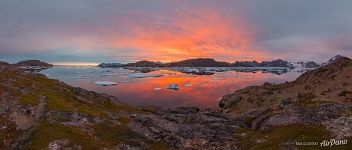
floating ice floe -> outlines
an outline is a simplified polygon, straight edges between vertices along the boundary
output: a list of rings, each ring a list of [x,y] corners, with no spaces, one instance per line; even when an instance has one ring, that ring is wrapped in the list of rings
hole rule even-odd
[[[132,73],[134,74],[129,74],[129,77],[132,78],[141,78],[156,77],[160,77],[164,75],[160,74],[153,74],[139,73]]]
[[[179,88],[180,87],[176,84],[170,84],[168,87],[168,89],[178,90]]]
[[[99,75],[101,76],[117,76],[121,74],[117,74],[111,73],[110,74],[108,73],[104,74]]]
[[[111,86],[119,84],[117,82],[109,81],[97,81],[93,82],[97,85],[104,86]]]
[[[162,90],[162,88],[154,88],[154,90]]]
[[[80,76],[72,77],[72,79],[84,79],[90,77],[87,75],[78,75]]]
[[[224,78],[217,77],[215,77],[211,79],[215,80],[224,80]]]
[[[183,86],[187,87],[191,87],[193,85],[189,83],[188,83]]]

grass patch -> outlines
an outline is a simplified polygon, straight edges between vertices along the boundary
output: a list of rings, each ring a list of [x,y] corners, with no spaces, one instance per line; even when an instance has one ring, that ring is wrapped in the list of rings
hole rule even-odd
[[[316,105],[317,103],[318,102],[312,100],[315,99],[317,96],[311,92],[309,93],[299,93],[297,97],[298,99],[298,104],[302,106]]]
[[[344,97],[348,95],[351,95],[352,93],[352,92],[347,90],[343,90],[342,92],[341,90],[341,94],[340,92],[338,96],[340,97]]]
[[[50,142],[56,140],[65,140],[65,139],[69,140],[68,148],[69,147],[74,147],[79,145],[84,149],[90,149],[94,150],[96,149],[100,149],[102,145],[101,145],[95,141],[92,137],[88,135],[83,133],[79,128],[75,127],[64,126],[56,124],[51,124],[46,122],[42,122],[39,127],[36,128],[32,137],[31,138],[31,143],[24,148],[29,150],[34,149],[32,150],[38,149],[47,149]]]
[[[326,139],[329,139],[329,134],[327,130],[323,127],[312,127],[297,125],[291,125],[287,126],[278,127],[270,131],[265,132],[253,131],[249,129],[242,129],[238,131],[238,135],[235,136],[241,140],[241,145],[240,145],[242,149],[252,149],[256,150],[267,149],[279,149],[285,146],[284,143],[297,141],[304,142],[320,142]],[[311,146],[298,147],[301,148],[305,148],[310,149],[316,147],[316,146],[311,147]],[[294,145],[288,145],[290,146],[297,147]]]
[[[98,137],[102,141],[109,147],[112,148],[116,145],[121,144],[126,144],[132,146],[136,146],[140,145],[141,142],[143,142],[149,146],[149,149],[154,150],[174,149],[165,144],[154,142],[146,139],[128,128],[127,124],[130,120],[127,118],[120,118],[118,119],[119,123],[114,123],[110,121],[105,121],[95,125],[94,128],[94,135]]]
[[[31,93],[28,94],[24,95],[23,95],[20,97],[19,102],[23,105],[30,105],[28,104],[34,105],[38,105],[40,101],[39,98],[40,100],[39,96],[35,95]]]
[[[73,88],[65,84],[57,82],[57,81],[40,77],[34,78],[37,88],[35,89],[39,91],[36,91],[47,98],[47,106],[49,110],[69,112],[75,111],[76,112],[86,114],[93,116],[105,116],[107,112],[137,112],[139,111],[136,107],[129,106],[122,104],[114,104],[108,99],[104,97],[97,96],[93,96],[88,94],[79,94],[75,93]],[[86,99],[83,101],[79,99]]]

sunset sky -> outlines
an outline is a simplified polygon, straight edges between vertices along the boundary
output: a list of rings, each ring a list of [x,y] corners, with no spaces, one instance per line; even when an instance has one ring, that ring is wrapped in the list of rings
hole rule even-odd
[[[26,59],[39,59],[54,63],[82,63],[115,62],[131,62],[141,60],[161,61],[165,62],[200,57],[209,57],[222,61],[233,62],[237,60],[268,60],[280,58],[293,61],[304,60],[322,61],[338,54],[352,57],[352,0],[346,0],[205,0],[55,0],[0,0],[0,60],[13,62]]]

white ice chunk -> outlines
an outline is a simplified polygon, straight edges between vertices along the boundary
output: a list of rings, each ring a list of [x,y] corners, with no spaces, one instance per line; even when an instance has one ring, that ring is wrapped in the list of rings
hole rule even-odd
[[[117,82],[109,81],[95,81],[94,83],[97,85],[104,86],[108,86],[117,85],[118,83]]]
[[[107,73],[99,75],[102,76],[118,76],[120,74],[115,73],[117,74],[111,73]]]
[[[153,89],[155,90],[162,90],[162,88],[157,88],[159,87],[155,88]]]
[[[188,83],[183,86],[187,87],[191,87],[193,85],[189,83]]]

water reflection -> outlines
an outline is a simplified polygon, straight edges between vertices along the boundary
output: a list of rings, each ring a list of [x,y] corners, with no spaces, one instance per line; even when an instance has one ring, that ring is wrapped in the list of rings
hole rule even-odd
[[[151,105],[166,108],[170,108],[182,106],[191,106],[196,105],[201,107],[208,106],[217,106],[220,98],[226,94],[232,93],[237,90],[252,85],[259,85],[265,82],[271,82],[278,83],[293,80],[299,76],[302,72],[289,72],[280,75],[258,71],[244,72],[231,70],[223,72],[216,72],[212,75],[200,76],[202,75],[193,75],[171,70],[157,70],[148,73],[164,75],[160,77],[136,78],[132,78],[128,75],[135,72],[132,70],[118,68],[114,69],[110,68],[84,67],[62,67],[62,66],[42,71],[43,74],[47,74],[49,78],[58,79],[66,83],[76,87],[81,87],[90,90],[105,93],[119,97],[122,102],[129,104],[141,106],[146,106]],[[98,86],[94,84],[94,81],[115,81],[119,84],[115,86]],[[178,90],[171,90],[166,88],[171,84],[176,84],[181,88]]]

